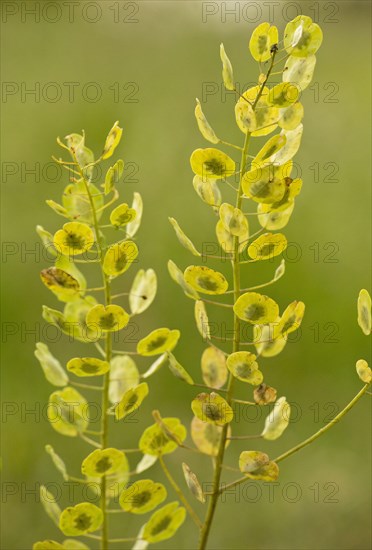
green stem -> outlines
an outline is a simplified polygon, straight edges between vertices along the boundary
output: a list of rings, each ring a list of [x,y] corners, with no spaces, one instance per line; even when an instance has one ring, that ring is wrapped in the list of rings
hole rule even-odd
[[[89,184],[86,178],[83,170],[78,163],[75,153],[73,152],[72,156],[79,167],[79,171],[84,184],[89,201],[93,220],[93,225],[96,236],[96,240],[100,258],[99,256],[105,299],[105,307],[111,304],[111,290],[110,279],[105,273],[103,267],[104,258],[103,253],[103,249],[100,237],[100,228],[98,222],[97,213],[92,195],[90,191]],[[110,376],[109,372],[104,375],[104,383],[101,404],[102,408],[100,448],[105,449],[108,445],[108,439],[109,417],[107,413],[109,405],[109,390]],[[101,487],[101,491],[100,504],[103,516],[101,543],[101,550],[108,550],[108,521],[106,491],[106,476],[102,476]],[[112,356],[112,337],[109,331],[106,336],[105,347],[105,360],[110,363]]]
[[[201,522],[199,518],[196,513],[191,506],[178,485],[169,471],[166,465],[162,456],[159,456],[159,461],[164,472],[164,473],[181,501],[184,505],[193,521],[194,521],[198,528],[201,528]]]
[[[222,429],[218,452],[215,461],[215,465],[212,494],[210,498],[204,523],[201,530],[200,537],[199,550],[205,550],[208,540],[219,496],[220,481],[222,472],[225,449],[227,440],[228,424],[225,424]],[[234,254],[232,262],[234,297],[234,304],[241,295],[240,276],[239,237],[234,237]],[[244,146],[242,151],[240,168],[239,185],[236,200],[236,207],[241,209],[243,189],[242,188],[243,177],[248,156],[248,152],[251,136],[251,132],[247,132],[245,137]],[[234,313],[234,327],[233,352],[239,351],[240,347],[240,318]],[[254,111],[262,94],[267,81],[273,68],[276,52],[274,51],[271,59],[271,63],[264,81],[261,86],[252,107]],[[233,401],[234,378],[230,372],[226,397],[227,404],[231,405]]]

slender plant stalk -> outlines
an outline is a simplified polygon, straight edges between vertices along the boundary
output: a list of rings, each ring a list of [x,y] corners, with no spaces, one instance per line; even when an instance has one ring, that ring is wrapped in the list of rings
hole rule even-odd
[[[199,518],[194,510],[188,501],[180,488],[176,482],[168,469],[162,456],[160,454],[159,461],[164,472],[167,478],[170,483],[187,510],[190,516],[196,524],[198,528],[201,528],[201,522]]]
[[[111,288],[110,279],[105,273],[103,267],[104,256],[100,238],[100,228],[92,195],[89,188],[89,184],[85,176],[84,172],[80,167],[76,155],[73,155],[75,161],[79,167],[79,171],[84,183],[89,200],[93,220],[93,224],[96,236],[96,241],[98,249],[103,285],[105,303],[105,307],[111,304]],[[104,384],[102,392],[101,405],[101,427],[100,448],[104,449],[108,447],[109,417],[107,413],[109,406],[109,393],[110,375],[108,371],[104,376]],[[100,506],[102,511],[103,517],[101,541],[101,550],[107,550],[108,546],[108,521],[106,491],[106,476],[102,476],[101,487]],[[105,360],[110,363],[112,356],[112,335],[107,331],[105,343]]]
[[[212,494],[210,498],[205,520],[200,533],[200,540],[199,549],[204,550],[206,548],[216,509],[219,495],[219,490],[228,430],[227,422],[222,429],[218,452],[216,457],[213,484]],[[234,254],[232,262],[234,301],[235,304],[241,294],[240,276],[239,237],[234,236]],[[242,197],[242,183],[248,156],[251,132],[247,132],[245,138],[244,144],[241,157],[239,184],[236,200],[236,207],[241,209]],[[234,313],[234,335],[232,348],[233,353],[240,351],[240,318]],[[274,64],[276,49],[272,54],[270,66],[252,107],[255,110],[271,72]],[[234,377],[230,372],[228,383],[226,398],[227,403],[231,406],[233,401]]]

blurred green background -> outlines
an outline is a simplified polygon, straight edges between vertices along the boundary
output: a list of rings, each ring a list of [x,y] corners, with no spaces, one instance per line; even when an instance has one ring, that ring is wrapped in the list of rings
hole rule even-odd
[[[45,419],[45,406],[51,389],[32,354],[39,336],[26,331],[45,331],[40,305],[60,306],[39,281],[39,271],[48,264],[42,257],[34,229],[38,223],[53,232],[64,223],[44,204],[47,197],[58,201],[68,176],[64,172],[56,183],[50,155],[60,154],[54,138],[85,129],[88,145],[99,155],[106,135],[115,120],[119,120],[125,131],[118,153],[128,164],[120,197],[129,203],[135,190],[142,194],[146,208],[138,240],[141,255],[138,267],[154,267],[159,277],[159,291],[154,305],[141,317],[139,337],[159,326],[178,327],[182,333],[176,356],[194,377],[198,377],[202,345],[193,321],[193,306],[168,276],[166,262],[171,257],[182,269],[195,261],[178,243],[166,216],[174,216],[198,247],[214,240],[214,216],[193,191],[189,157],[194,148],[208,146],[198,133],[193,113],[196,96],[202,101],[205,113],[219,136],[241,144],[242,136],[234,123],[234,97],[221,87],[219,45],[222,41],[234,66],[235,78],[243,86],[256,81],[257,69],[246,46],[255,25],[270,19],[283,31],[287,20],[297,14],[298,3],[166,1],[113,2],[76,2],[73,16],[68,2],[3,2],[2,63],[3,92],[2,105],[2,323],[3,333],[2,380],[3,404],[2,447],[3,462],[2,549],[31,549],[33,541],[48,538],[63,540],[32,492],[42,483],[63,484],[43,448],[48,442],[64,457],[72,474],[78,475],[80,461],[89,451],[85,443],[57,435]],[[355,372],[356,359],[369,357],[370,344],[356,324],[356,301],[359,290],[370,282],[370,126],[368,115],[370,84],[367,74],[370,63],[370,7],[368,2],[301,2],[302,12],[317,19],[325,32],[312,86],[304,95],[305,114],[303,144],[296,158],[305,184],[285,234],[300,252],[297,261],[287,261],[287,275],[267,292],[284,308],[293,299],[302,299],[308,307],[299,338],[275,358],[260,361],[267,381],[296,404],[297,419],[277,442],[259,444],[272,458],[320,428],[358,392],[361,386]],[[367,395],[326,437],[282,463],[280,481],[269,492],[269,484],[248,483],[247,488],[230,494],[220,503],[210,541],[210,549],[370,549],[370,408]],[[152,423],[151,410],[158,407],[163,416],[179,416],[188,425],[191,418],[190,401],[196,392],[163,370],[151,380],[151,393],[133,424],[112,427],[112,443],[124,447],[136,446],[141,429]],[[179,453],[168,456],[168,463],[182,487],[181,460],[185,460],[202,480],[211,480],[210,460]],[[189,519],[176,536],[158,547],[191,549],[197,547],[194,526]],[[112,518],[112,534],[134,536],[145,519],[119,515]],[[243,279],[247,286],[270,279],[277,262],[245,267]],[[71,345],[63,338],[50,348],[62,362],[89,349],[82,345]],[[240,422],[236,432],[259,433],[264,420],[250,417],[247,424]],[[240,441],[227,454],[229,465],[236,465],[239,453],[250,446]],[[123,291],[129,288],[136,266],[117,283]],[[93,266],[85,271],[93,287],[100,279]],[[163,474],[155,468],[144,476],[161,479]],[[41,20],[24,11],[36,5]],[[241,397],[250,398],[250,390],[239,389]],[[224,4],[236,13],[224,17]],[[69,505],[66,485],[62,505]],[[217,319],[215,309],[209,308],[209,317]],[[76,488],[76,501],[85,499]],[[36,96],[24,92],[36,87]],[[132,467],[138,457],[129,456]],[[202,514],[202,504],[194,507]]]

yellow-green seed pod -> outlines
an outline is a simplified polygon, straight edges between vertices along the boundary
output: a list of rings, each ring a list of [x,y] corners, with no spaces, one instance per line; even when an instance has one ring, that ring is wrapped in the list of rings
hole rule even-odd
[[[300,301],[295,301],[288,305],[288,306],[283,313],[279,322],[276,329],[275,328],[274,334],[280,334],[285,337],[290,333],[296,330],[300,327],[305,311],[305,304]]]
[[[81,254],[92,248],[94,241],[94,234],[90,227],[86,224],[78,222],[69,222],[64,224],[63,229],[57,231],[54,236],[54,245],[57,251],[60,253],[68,256]]]
[[[153,303],[157,290],[157,279],[155,271],[152,269],[144,270],[142,269],[137,272],[132,284],[129,295],[129,302],[132,315],[136,315],[145,311]]]
[[[175,263],[171,260],[169,260],[167,265],[169,273],[171,277],[183,290],[186,296],[192,299],[197,300],[199,299],[199,295],[194,288],[185,281],[184,275]]]
[[[105,274],[115,278],[129,269],[129,268],[136,259],[138,255],[138,246],[132,241],[124,241],[110,246],[106,253],[104,258],[103,267]]]
[[[111,475],[115,473],[121,469],[125,462],[125,456],[123,452],[115,448],[106,448],[104,449],[97,449],[90,453],[82,462],[81,470],[82,474],[89,477],[101,477]]]
[[[256,386],[260,385],[263,381],[263,373],[258,369],[258,365],[256,361],[256,355],[245,351],[231,353],[227,358],[226,365],[232,375],[241,381]]]
[[[227,382],[228,372],[226,366],[226,356],[222,351],[212,346],[210,346],[204,350],[201,359],[201,369],[204,383],[208,386],[215,389],[219,389]]]
[[[291,409],[285,397],[281,397],[276,401],[272,410],[267,417],[265,421],[264,429],[261,435],[264,439],[271,440],[275,440],[279,438],[288,426],[290,417],[290,413]]]
[[[119,504],[123,510],[135,514],[144,514],[156,508],[160,503],[164,501],[167,496],[166,488],[161,483],[157,483],[149,479],[142,480],[139,480],[133,483],[120,494]]]
[[[97,302],[93,296],[87,296],[83,299],[79,299],[66,304],[62,318],[59,322],[62,322],[61,330],[75,339],[84,342],[93,342],[98,340],[100,336],[94,326],[92,331],[86,324],[86,315]],[[56,323],[58,327],[58,322]]]
[[[119,183],[121,177],[122,177],[124,170],[124,161],[120,158],[113,166],[109,168],[106,174],[105,179],[105,183],[103,184],[105,195],[107,195],[115,188],[115,184]]]
[[[259,165],[264,166],[270,162],[270,157],[285,145],[286,141],[286,136],[278,134],[269,139],[261,149],[252,162],[252,165],[255,166]]]
[[[268,94],[267,99],[268,104],[276,106],[280,108],[284,108],[289,106],[295,103],[299,100],[300,95],[300,91],[297,85],[291,82],[283,82],[271,88]]]
[[[192,242],[183,231],[180,227],[178,223],[174,218],[170,217],[168,218],[171,224],[175,231],[177,237],[181,245],[192,254],[196,256],[201,256],[200,252],[197,250]]]
[[[279,115],[279,108],[268,104],[267,99],[269,91],[269,88],[265,86],[255,108],[255,115],[256,125],[255,129],[252,133],[252,136],[264,136],[269,134],[276,129]],[[247,103],[247,101],[252,105],[254,104],[261,89],[261,85],[257,85],[244,92],[238,102],[242,102]]]
[[[367,384],[371,383],[372,379],[372,371],[370,367],[368,365],[367,361],[361,359],[356,362],[356,370],[359,377],[361,381]]]
[[[67,211],[70,218],[93,225],[94,221],[92,210],[90,206],[89,198],[85,184],[83,180],[82,180],[75,183],[67,185],[64,190],[62,197],[62,202]],[[104,197],[98,188],[91,183],[88,186],[96,212],[97,221],[100,219],[103,211],[102,208],[104,204]]]
[[[127,312],[122,307],[113,304],[106,306],[98,304],[89,310],[86,317],[86,322],[89,330],[96,331],[97,335],[101,332],[111,332],[120,330],[128,324],[130,318]]]
[[[274,274],[274,281],[276,281],[278,280],[284,275],[286,267],[285,266],[285,261],[286,260],[282,259]]]
[[[268,463],[255,471],[251,473],[245,473],[245,476],[250,479],[257,481],[261,481],[272,482],[277,480],[279,476],[279,468],[277,464],[273,461],[269,461]]]
[[[239,468],[242,473],[252,473],[260,469],[264,466],[268,465],[269,461],[268,455],[262,452],[258,451],[243,451],[239,457]]]
[[[303,105],[299,102],[293,104],[286,108],[280,109],[280,113],[278,123],[279,127],[285,130],[293,130],[297,128],[301,122],[303,118],[304,114],[304,110]]]
[[[205,294],[216,295],[224,294],[228,288],[228,282],[222,274],[206,266],[195,266],[193,265],[186,268],[184,275],[185,281],[193,288],[197,291]]]
[[[139,445],[140,450],[145,454],[157,456],[174,452],[178,447],[176,440],[181,443],[185,440],[187,433],[186,429],[178,418],[163,418],[162,423],[169,432],[168,436],[161,427],[156,423],[145,430],[140,438]],[[173,438],[168,437],[172,433]]]
[[[285,178],[289,177],[293,163],[289,163],[282,166],[275,166],[272,164],[263,167],[261,166],[255,167],[244,174],[242,182],[242,187],[245,195],[255,201],[255,202],[269,204],[280,201],[283,197],[286,191],[286,182]],[[279,154],[285,147],[284,147],[275,154]]]
[[[222,74],[223,81],[226,89],[231,91],[235,89],[232,65],[225,51],[223,44],[221,42],[220,47],[220,57],[223,65]]]
[[[358,317],[357,321],[364,334],[367,335],[371,334],[371,327],[372,323],[371,318],[371,297],[366,289],[362,289],[359,294],[358,299],[357,305]]]
[[[279,314],[279,306],[274,300],[265,295],[253,292],[246,292],[240,296],[234,305],[234,311],[238,317],[242,320],[250,323],[259,325],[274,322],[277,318]]]
[[[291,130],[282,130],[280,135],[285,135],[286,139],[286,144],[280,150],[273,154],[270,158],[271,162],[276,165],[284,165],[294,157],[298,150],[301,142],[303,130],[303,125],[300,123],[295,129]]]
[[[216,225],[216,234],[219,244],[224,252],[227,254],[233,254],[235,249],[234,236],[226,228],[221,218]],[[246,230],[246,231],[243,235],[239,237],[239,253],[242,253],[246,247],[248,243],[249,233],[248,224]]]
[[[66,386],[69,380],[67,375],[60,363],[53,355],[46,344],[40,342],[36,344],[36,349],[34,353],[35,356],[38,360],[43,370],[45,377],[48,381],[50,383],[55,386]]]
[[[293,205],[294,199],[300,192],[302,188],[302,181],[299,177],[293,180],[289,177],[284,177],[285,185],[285,192],[282,198],[278,201],[274,202],[270,204],[261,204],[260,212],[282,211],[286,211],[289,207],[289,206]],[[290,162],[284,167],[292,166],[292,161],[288,161]]]
[[[62,255],[58,255],[55,261],[55,268],[60,269],[64,271],[74,278],[78,282],[80,289],[80,293],[83,294],[87,286],[85,278],[81,272],[77,267],[72,258]],[[75,295],[73,298],[74,300],[78,299],[78,296]]]
[[[191,385],[195,384],[193,379],[183,366],[179,363],[172,353],[169,353],[169,365],[168,365],[171,372],[175,377],[190,385]]]
[[[271,210],[265,211],[265,205],[261,203],[259,204],[257,209],[258,215],[258,220],[261,226],[266,229],[273,230],[278,230],[283,228],[287,225],[292,214],[294,209],[294,200],[285,210]]]
[[[292,83],[297,85],[301,91],[307,88],[310,83],[312,79],[315,68],[316,62],[316,55],[310,55],[305,58],[296,57],[291,55],[287,60],[283,72],[283,81]]]
[[[190,385],[194,385],[194,381],[193,379],[183,366],[178,362],[174,355],[170,353],[169,356],[169,368],[171,372],[174,376],[180,380],[185,382]]]
[[[54,523],[58,526],[61,514],[61,510],[53,494],[49,492],[45,486],[41,485],[40,488],[40,500],[44,509],[46,513]]]
[[[254,132],[257,126],[256,115],[253,109],[251,104],[246,101],[239,100],[235,106],[235,116],[237,124],[240,130],[245,134]]]
[[[323,34],[321,28],[317,24],[313,22],[311,18],[303,15],[299,15],[287,24],[284,33],[284,46],[288,54],[297,57],[306,57],[310,55],[315,54],[321,45],[323,38]]]
[[[214,392],[209,393],[199,393],[191,403],[191,407],[194,415],[204,422],[208,422],[220,426],[230,423],[233,419],[233,410],[224,398]]]
[[[172,351],[175,347],[180,337],[180,330],[171,330],[167,328],[159,328],[150,333],[138,342],[137,347],[137,352],[143,356],[148,356],[159,355],[163,353]]]
[[[101,157],[104,160],[110,158],[113,154],[121,139],[123,129],[118,126],[119,122],[117,120],[114,125],[111,129],[106,139],[103,151]]]
[[[46,204],[56,213],[64,217],[69,218],[69,214],[67,210],[64,207],[53,200],[45,200]]]
[[[57,256],[57,253],[54,246],[53,241],[53,235],[48,231],[44,229],[41,225],[37,225],[36,227],[36,231],[41,240],[49,255],[54,257]]]
[[[271,58],[271,50],[272,46],[278,43],[278,30],[276,26],[271,26],[269,22],[264,22],[256,27],[253,32],[250,39],[249,45],[249,49],[251,54],[255,61],[257,61],[261,63],[267,61]]]
[[[60,516],[59,527],[64,534],[68,536],[79,536],[96,531],[102,525],[103,519],[103,514],[101,509],[91,503],[83,502],[73,507],[69,507],[64,510]]]
[[[135,210],[131,208],[125,202],[115,208],[110,215],[110,222],[113,226],[117,227],[121,227],[126,225],[134,220],[137,214]]]
[[[215,148],[208,148],[204,149],[198,148],[192,154],[190,160],[191,167],[194,173],[202,178],[203,180],[208,179],[216,180],[226,178],[232,175],[235,171],[235,163],[229,156]]]
[[[187,464],[183,462],[182,465],[183,472],[185,479],[187,485],[191,492],[199,502],[204,503],[206,500],[202,487],[195,473],[191,470]]]
[[[254,260],[263,260],[270,259],[282,253],[287,247],[287,239],[283,234],[279,233],[275,234],[271,233],[265,233],[253,241],[248,248],[248,253],[250,257]]]
[[[255,343],[256,350],[259,355],[263,357],[272,357],[278,355],[284,348],[287,342],[286,338],[282,336],[278,336],[277,327],[280,319],[279,316],[274,325],[270,324],[262,325],[254,325],[254,336],[253,340]]]
[[[204,138],[211,143],[216,144],[220,141],[216,135],[214,131],[208,122],[204,114],[199,100],[197,98],[196,100],[195,115],[199,130]]]
[[[193,179],[193,186],[196,192],[203,202],[217,209],[221,203],[221,193],[215,180],[210,179],[204,180],[199,176],[195,175]]]
[[[54,430],[63,435],[74,437],[83,432],[87,429],[89,423],[88,414],[88,404],[85,398],[75,389],[67,386],[63,390],[54,392],[50,395],[48,404],[47,415],[49,421]]]
[[[153,466],[156,462],[158,459],[158,457],[152,455],[144,454],[141,459],[138,463],[135,469],[135,473],[139,474],[147,470]]]
[[[194,310],[196,325],[199,332],[203,339],[210,339],[210,332],[209,321],[206,309],[203,300],[199,300],[195,302],[195,306]]]
[[[264,405],[275,402],[277,397],[277,390],[274,388],[263,383],[259,387],[255,388],[253,393],[254,401],[259,405]]]
[[[137,192],[135,192],[131,208],[136,211],[136,215],[135,219],[131,222],[127,224],[126,228],[127,236],[133,238],[137,232],[140,226],[143,212],[143,203],[141,195]]]
[[[223,427],[200,420],[196,415],[191,422],[191,436],[197,448],[203,453],[212,456],[217,456]],[[231,437],[231,429],[229,425],[227,435]],[[225,449],[230,444],[230,440],[226,440]]]
[[[48,453],[51,458],[54,465],[59,472],[62,476],[65,481],[69,481],[69,476],[67,472],[66,466],[64,462],[60,456],[56,453],[51,445],[46,445],[45,448],[46,452]]]
[[[185,520],[186,516],[186,512],[185,508],[179,506],[179,502],[171,502],[154,513],[144,527],[142,538],[149,543],[157,543],[172,537]]]
[[[239,208],[236,208],[230,204],[224,203],[220,206],[219,213],[220,218],[223,223],[226,230],[230,232],[233,236],[244,237],[248,232],[248,224],[247,219]]]
[[[106,361],[100,359],[88,357],[82,358],[74,358],[68,361],[66,367],[69,372],[71,372],[80,377],[86,377],[97,376],[102,375],[106,373],[110,370],[110,364]]]
[[[81,168],[84,168],[83,172],[90,178],[92,171],[92,166],[86,166],[94,163],[94,154],[90,149],[85,146],[85,135],[83,130],[83,135],[73,133],[69,135],[65,136],[66,143],[71,152],[75,155],[78,163]],[[57,138],[57,143],[63,147],[64,147],[59,138]]]
[[[148,383],[144,382],[132,388],[127,390],[122,397],[120,401],[115,408],[115,416],[117,420],[120,420],[131,414],[138,409],[149,392]]]
[[[117,355],[110,361],[110,373],[109,396],[110,402],[114,404],[118,403],[126,392],[128,390],[138,385],[140,380],[140,375],[137,367],[133,359],[127,355]]]
[[[59,543],[55,541],[51,540],[46,540],[42,541],[39,541],[33,544],[32,549],[33,550],[65,550],[66,547]]]

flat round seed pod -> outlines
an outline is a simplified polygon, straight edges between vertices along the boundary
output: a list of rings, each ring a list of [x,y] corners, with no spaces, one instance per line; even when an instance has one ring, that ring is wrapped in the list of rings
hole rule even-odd
[[[95,358],[86,357],[82,358],[74,358],[69,361],[66,366],[67,370],[74,373],[76,375],[82,377],[98,376],[107,373],[110,369],[110,364],[106,361]]]
[[[212,456],[217,456],[223,427],[208,422],[204,422],[195,416],[191,423],[191,436],[197,448],[203,453]],[[231,429],[228,425],[228,436],[231,436]],[[226,449],[231,441],[227,439],[225,447]]]
[[[98,304],[89,310],[86,317],[86,322],[89,329],[93,331],[94,329],[98,334],[100,333],[111,332],[120,330],[128,324],[130,318],[123,308],[117,305],[112,304],[107,306],[100,304]]]
[[[129,268],[136,259],[138,255],[138,246],[132,241],[124,241],[110,246],[106,253],[104,258],[103,269],[106,275],[113,277],[116,277],[129,269]]]
[[[121,227],[126,225],[131,222],[135,219],[137,214],[135,210],[131,208],[125,202],[115,208],[110,215],[110,222],[113,226],[117,227]]]
[[[227,357],[226,364],[227,367],[233,376],[244,382],[257,386],[263,382],[263,373],[258,369],[258,365],[256,361],[256,355],[245,351],[239,351],[231,354]]]
[[[73,507],[69,507],[64,510],[63,511],[60,517],[59,526],[61,530],[65,535],[72,536],[78,536],[94,532],[102,525],[103,519],[103,515],[102,510],[93,504],[87,502],[83,502]]]
[[[144,382],[136,386],[127,390],[122,397],[120,401],[115,408],[115,416],[117,420],[121,420],[132,413],[138,409],[149,392],[148,384]]]
[[[185,280],[192,288],[201,293],[213,295],[224,294],[228,287],[228,283],[223,274],[205,266],[195,266],[193,265],[186,268],[184,275]]]
[[[277,318],[279,314],[279,307],[275,301],[267,296],[252,292],[248,292],[241,295],[235,303],[234,306],[234,311],[238,317],[244,321],[254,324],[264,324],[274,322]]]
[[[126,458],[123,452],[114,448],[107,448],[103,449],[96,449],[85,458],[82,463],[81,470],[82,474],[89,477],[100,477],[113,474],[120,470],[125,463]]]
[[[139,341],[137,345],[137,351],[140,355],[147,356],[159,355],[163,353],[172,351],[176,346],[180,336],[180,331],[176,330],[171,330],[167,328],[160,328],[153,331],[144,338]]]
[[[323,34],[321,28],[317,24],[313,22],[311,18],[303,15],[299,15],[287,24],[284,33],[284,46],[288,54],[297,57],[306,57],[310,55],[315,54],[321,45],[323,38]]]
[[[209,422],[218,426],[222,426],[232,421],[234,415],[231,407],[224,398],[213,392],[211,393],[201,393],[192,401],[191,406],[193,412],[198,418],[204,422]]]
[[[204,149],[196,149],[192,154],[190,159],[191,167],[194,173],[204,179],[211,179],[215,180],[230,177],[235,171],[235,163],[229,156],[215,148],[208,148]]]
[[[144,454],[153,455],[157,456],[171,453],[177,449],[178,445],[176,441],[183,442],[185,439],[187,434],[186,429],[178,418],[163,418],[162,422],[167,430],[169,430],[168,436],[161,427],[157,423],[145,429],[139,441],[139,447]],[[169,437],[171,433],[173,438]]]
[[[279,40],[278,35],[278,30],[276,26],[271,26],[269,22],[264,22],[256,27],[253,32],[250,39],[249,45],[249,49],[252,56],[255,60],[261,63],[267,61],[271,58],[271,49],[273,45],[277,44]]]
[[[156,543],[171,538],[186,519],[186,512],[185,508],[179,506],[179,502],[172,502],[153,513],[149,520],[144,527],[142,538],[149,543]]]
[[[135,514],[144,514],[156,508],[160,503],[164,501],[167,496],[166,488],[161,483],[157,483],[149,479],[145,479],[136,481],[123,491],[120,496],[119,503],[123,510]]]
[[[61,254],[68,256],[81,254],[89,250],[94,245],[94,234],[90,227],[86,224],[78,222],[69,222],[64,224],[63,228],[56,232],[53,239],[53,243],[57,251]]]

